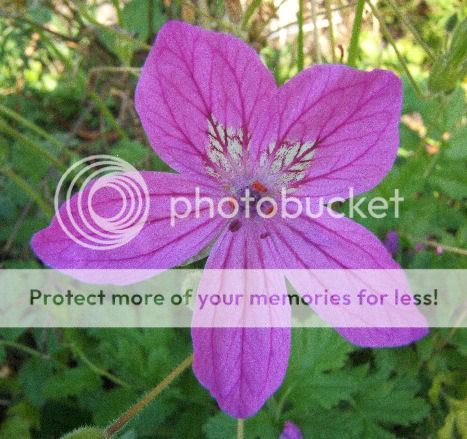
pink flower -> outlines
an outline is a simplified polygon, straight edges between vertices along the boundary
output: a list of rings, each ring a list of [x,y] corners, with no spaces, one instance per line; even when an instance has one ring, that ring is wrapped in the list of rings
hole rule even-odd
[[[303,439],[303,436],[300,430],[293,422],[289,421],[285,422],[283,430],[280,435],[279,439]]]
[[[181,22],[168,22],[160,32],[144,66],[135,95],[136,108],[153,149],[178,173],[143,172],[153,202],[145,226],[133,240],[116,249],[98,250],[81,247],[66,235],[55,218],[49,227],[37,233],[32,240],[32,248],[44,263],[59,268],[167,268],[182,264],[214,242],[205,268],[394,268],[398,267],[379,240],[365,228],[346,218],[335,218],[326,212],[316,220],[303,215],[293,219],[259,217],[226,219],[218,215],[211,219],[207,208],[198,218],[193,213],[171,227],[169,211],[171,197],[184,196],[194,203],[195,189],[199,188],[203,196],[218,200],[227,195],[235,198],[247,187],[256,195],[266,193],[276,199],[282,187],[298,198],[310,197],[314,200],[348,196],[349,186],[357,194],[373,188],[389,171],[395,159],[399,141],[398,128],[401,106],[401,81],[389,71],[362,72],[342,65],[320,65],[307,69],[279,88],[253,49],[230,35],[206,31]],[[222,409],[233,416],[244,418],[255,413],[282,382],[287,367],[290,345],[290,329],[284,328],[193,328],[194,371],[199,380],[217,400]],[[397,328],[338,328],[341,334],[356,345],[374,347],[405,345],[427,334],[425,329]],[[93,201],[102,214],[112,215],[117,210],[115,198],[105,191],[97,191]],[[78,208],[72,198],[71,212]]]

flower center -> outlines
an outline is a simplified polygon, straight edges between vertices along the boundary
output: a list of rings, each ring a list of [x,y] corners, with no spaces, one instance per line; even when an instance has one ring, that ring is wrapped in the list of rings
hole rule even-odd
[[[237,211],[237,215],[231,222],[228,229],[232,232],[238,231],[241,227],[242,219],[257,218],[255,217],[269,218],[277,213],[277,203],[274,197],[273,198],[264,184],[257,180],[255,180],[249,184],[238,189],[232,198],[231,205],[232,211]],[[263,239],[270,235],[267,233],[263,233],[259,236]]]

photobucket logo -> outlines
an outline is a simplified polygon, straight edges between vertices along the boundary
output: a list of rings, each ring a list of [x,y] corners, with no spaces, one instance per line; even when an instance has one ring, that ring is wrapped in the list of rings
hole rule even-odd
[[[209,219],[218,216],[226,219],[241,218],[249,218],[256,216],[266,219],[279,215],[285,219],[294,219],[306,214],[309,218],[319,218],[325,213],[334,218],[341,218],[345,216],[352,218],[365,218],[369,217],[378,219],[385,218],[392,211],[394,218],[399,218],[400,203],[405,199],[399,195],[399,190],[395,189],[393,196],[388,199],[381,197],[368,198],[364,196],[354,199],[354,188],[349,188],[347,197],[336,197],[329,199],[303,196],[297,197],[288,195],[286,188],[282,188],[279,196],[275,197],[259,195],[257,191],[246,188],[242,196],[227,196],[215,201],[212,197],[202,196],[200,189],[197,187],[193,198],[181,197],[172,197],[170,205],[170,223],[173,228],[177,221],[193,215],[198,219],[207,209]],[[341,203],[348,200],[348,215],[333,209],[334,203]]]
[[[81,160],[75,163],[64,173],[59,182],[54,197],[54,205],[57,219],[62,229],[68,237],[81,246],[95,250],[108,250],[120,247],[127,243],[137,236],[146,222],[149,212],[149,192],[145,181],[142,176],[132,165],[121,159],[108,155],[94,155]],[[59,209],[60,200],[64,200],[63,208]],[[72,198],[73,192],[80,191]]]

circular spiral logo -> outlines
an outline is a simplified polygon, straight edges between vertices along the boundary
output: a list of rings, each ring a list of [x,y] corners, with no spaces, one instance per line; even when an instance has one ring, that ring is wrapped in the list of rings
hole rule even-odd
[[[149,214],[149,192],[145,181],[141,174],[129,163],[116,157],[108,155],[94,155],[85,158],[75,163],[64,173],[59,182],[54,197],[54,205],[57,219],[62,229],[68,237],[81,246],[94,250],[108,250],[120,247],[127,243],[137,236],[143,227]],[[63,206],[59,209],[60,200],[64,200]]]

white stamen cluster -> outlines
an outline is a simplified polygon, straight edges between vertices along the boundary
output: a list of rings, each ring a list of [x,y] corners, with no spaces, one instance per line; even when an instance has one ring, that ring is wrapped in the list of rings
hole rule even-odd
[[[206,150],[209,161],[206,165],[207,172],[214,177],[221,178],[226,174],[232,174],[235,170],[239,168],[242,162],[244,153],[243,149],[244,135],[242,128],[225,127],[212,116],[211,120],[208,120],[208,143]]]
[[[293,183],[297,183],[304,178],[315,153],[315,142],[311,141],[305,142],[290,142],[286,141],[278,147],[274,141],[268,146],[268,150],[262,153],[260,160],[260,167],[269,166],[270,173],[277,176],[276,182],[281,186],[288,186]]]
[[[207,160],[205,165],[208,174],[217,178],[222,181],[227,182],[231,181],[245,172],[246,161],[248,157],[248,151],[250,147],[250,138],[245,142],[244,135],[250,136],[240,128],[224,127],[212,114],[208,122],[208,143],[206,147]],[[298,142],[291,142],[287,140],[278,145],[273,141],[260,156],[259,169],[269,176],[268,180],[272,180],[277,187],[291,187],[289,191],[293,191],[293,186],[305,177],[315,152],[315,141]]]

